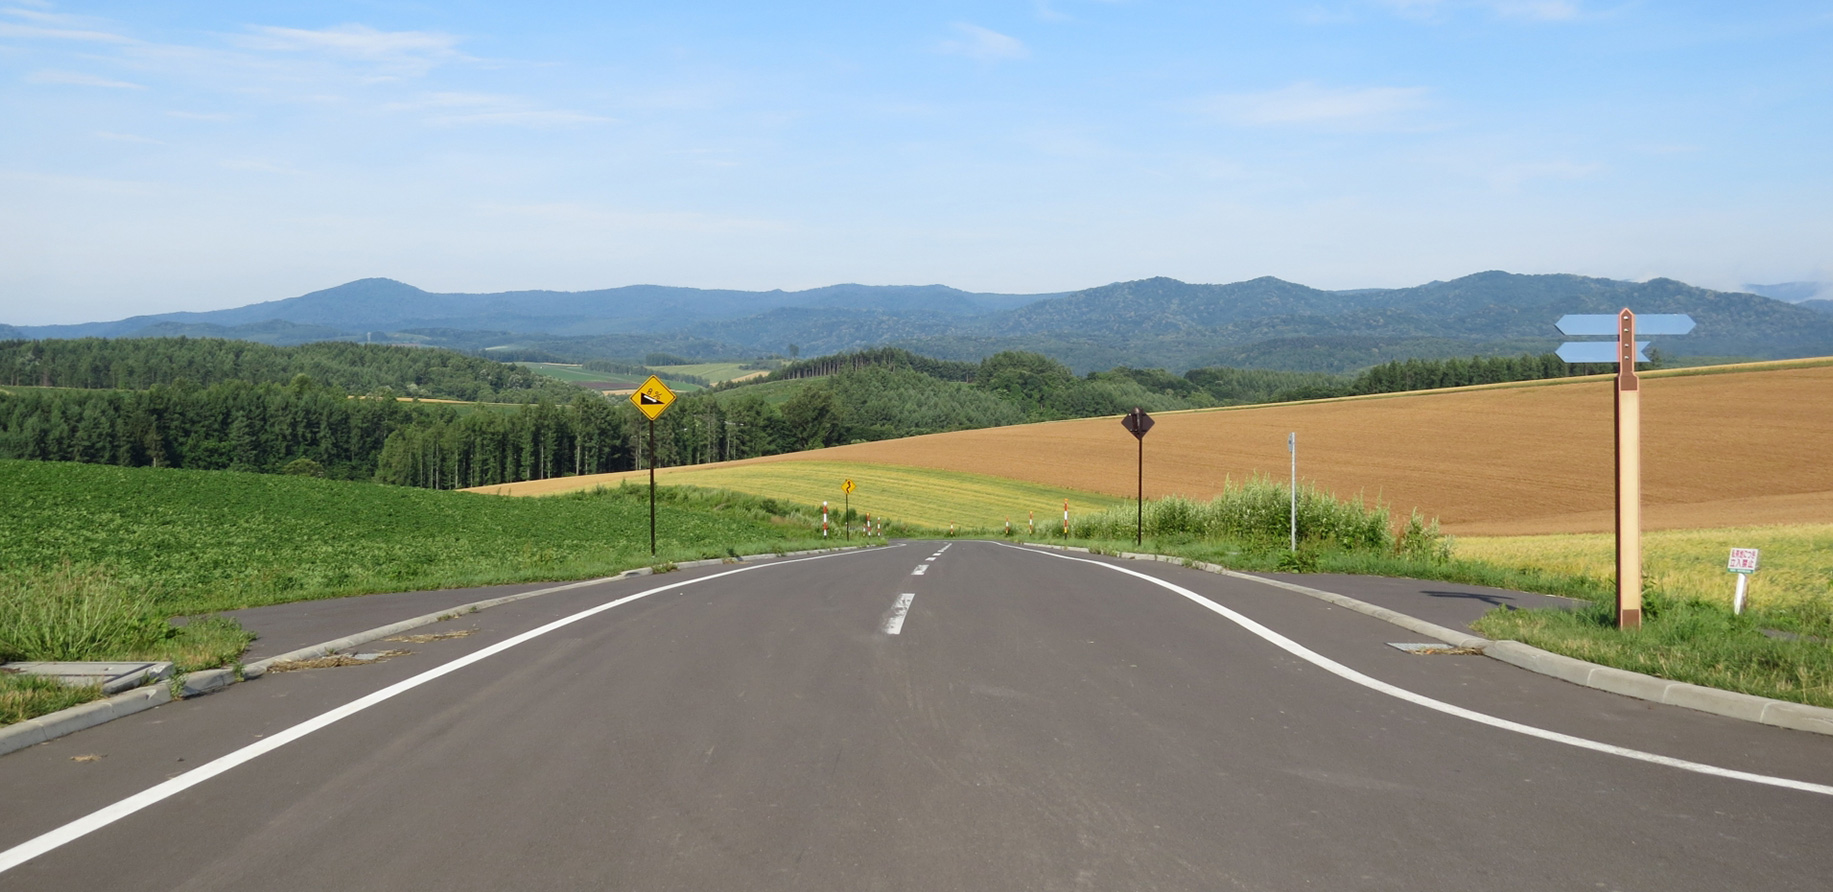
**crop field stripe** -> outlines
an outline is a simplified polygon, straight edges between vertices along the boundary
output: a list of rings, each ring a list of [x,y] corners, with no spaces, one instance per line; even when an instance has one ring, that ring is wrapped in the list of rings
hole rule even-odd
[[[1146,495],[1207,499],[1219,493],[1226,481],[1287,474],[1286,434],[1297,430],[1308,445],[1299,454],[1299,477],[1339,496],[1380,499],[1402,516],[1416,507],[1456,536],[1609,531],[1613,515],[1611,399],[1604,377],[1321,401],[1163,413],[1144,447]],[[1739,369],[1684,369],[1652,374],[1643,396],[1645,528],[1649,530],[1826,521],[1833,516],[1833,463],[1817,460],[1833,437],[1833,413],[1816,410],[1833,402],[1833,359],[1759,364]],[[837,468],[919,469],[1010,481],[998,491],[1016,494],[1023,485],[1105,507],[1133,495],[1135,444],[1110,417],[945,433],[843,446],[696,469],[663,470],[671,481],[817,500],[831,495],[772,478],[716,483],[688,475],[799,464]],[[938,481],[907,495],[929,524],[972,516],[975,524],[1001,506],[974,499],[975,488],[951,489]],[[534,482],[503,488],[507,492],[587,488],[597,481],[577,477],[565,483]]]
[[[1063,499],[1069,498],[1077,513],[1104,510],[1126,501],[1110,496],[964,472],[841,462],[750,462],[659,469],[658,480],[665,485],[684,485],[728,490],[813,505],[825,500],[837,505],[842,501],[839,483],[847,478],[856,480],[860,488],[850,499],[856,512],[939,528],[955,522],[973,527],[992,527],[1007,517],[1017,518],[1032,510],[1042,516],[1060,517]],[[621,473],[479,488],[478,492],[543,495],[635,480],[645,472]]]
[[[673,582],[623,597],[567,616],[394,684],[270,736],[0,853],[0,874],[175,795],[371,707],[458,670],[582,620],[652,595],[741,573],[809,561],[856,555],[860,551],[798,558],[734,569],[690,580]],[[592,582],[609,582],[609,578]]]
[[[997,543],[1005,547],[1047,557],[1093,565],[1131,576],[1171,591],[1221,616],[1277,647],[1346,680],[1386,695],[1452,716],[1503,730],[1583,749],[1710,776],[1742,781],[1833,797],[1833,786],[1753,773],[1670,757],[1565,734],[1489,715],[1435,699],[1369,676],[1315,652],[1285,636],[1196,592],[1142,572],[1099,561]]]

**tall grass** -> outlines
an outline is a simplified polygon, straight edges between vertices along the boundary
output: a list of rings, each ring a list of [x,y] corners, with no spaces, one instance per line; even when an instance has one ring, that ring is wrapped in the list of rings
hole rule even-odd
[[[127,583],[101,569],[64,567],[43,575],[11,574],[0,576],[0,661],[113,661],[136,660],[171,661],[180,672],[223,665],[239,656],[253,637],[231,618],[203,617],[182,625],[173,625],[161,609],[159,586]]]
[[[1143,505],[1143,535],[1156,539],[1223,540],[1261,545],[1288,541],[1291,528],[1291,490],[1285,485],[1260,476],[1241,483],[1225,481],[1222,493],[1206,502],[1175,496],[1151,500]],[[1298,488],[1297,533],[1301,548],[1353,551],[1391,551],[1397,545],[1388,508],[1380,504],[1368,505],[1362,499],[1344,500],[1309,483]],[[1073,517],[1070,526],[1072,538],[1096,540],[1124,540],[1134,538],[1139,508],[1129,505]]]
[[[96,568],[77,570],[66,567],[45,576],[17,576],[0,583],[0,662],[24,660],[53,661],[122,658],[150,649],[167,635],[168,624],[156,614],[155,601],[146,588],[130,588],[116,584]]]

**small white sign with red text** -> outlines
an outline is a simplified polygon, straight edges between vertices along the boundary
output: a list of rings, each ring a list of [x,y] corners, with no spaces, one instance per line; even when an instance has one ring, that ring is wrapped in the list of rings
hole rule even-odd
[[[1753,573],[1758,569],[1759,549],[1751,548],[1732,548],[1730,554],[1728,568],[1731,572],[1748,574]]]

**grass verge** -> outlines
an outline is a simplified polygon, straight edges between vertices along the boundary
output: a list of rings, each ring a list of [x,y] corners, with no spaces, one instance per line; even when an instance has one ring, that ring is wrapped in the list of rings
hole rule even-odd
[[[1130,538],[1054,539],[1103,553],[1146,552],[1165,554],[1252,572],[1324,572],[1426,579],[1572,597],[1590,602],[1577,610],[1494,610],[1473,623],[1475,633],[1496,640],[1511,640],[1591,662],[1683,682],[1816,706],[1833,708],[1833,612],[1816,586],[1825,586],[1825,576],[1815,576],[1830,552],[1819,531],[1788,528],[1763,531],[1694,531],[1649,535],[1662,542],[1650,552],[1653,567],[1675,567],[1671,573],[1651,572],[1645,596],[1644,625],[1636,631],[1614,628],[1614,579],[1608,566],[1598,567],[1594,554],[1563,536],[1502,548],[1486,543],[1471,551],[1484,557],[1465,557],[1464,543],[1423,554],[1378,547],[1344,548],[1328,542],[1295,555],[1282,543],[1260,538],[1211,539],[1185,534],[1149,538],[1137,547]],[[1768,595],[1737,616],[1715,586],[1693,587],[1699,580],[1724,581],[1698,572],[1693,556],[1703,541],[1716,549],[1720,540],[1755,543],[1764,548],[1765,565],[1776,569]],[[1784,588],[1777,580],[1806,579],[1806,587]]]
[[[0,674],[0,726],[6,725],[43,715],[97,699],[101,696],[100,688],[95,686],[69,687],[55,680],[23,675]]]
[[[1763,634],[1764,617],[1756,612],[1737,615],[1720,605],[1691,600],[1673,600],[1645,591],[1644,623],[1639,630],[1616,629],[1614,600],[1601,599],[1579,611],[1492,611],[1473,625],[1478,634],[1493,639],[1509,639],[1583,660],[1678,681],[1815,706],[1833,707],[1833,649],[1823,640],[1778,638]]]
[[[822,547],[817,516],[804,506],[726,492],[668,488],[659,492],[657,555],[650,556],[647,490],[632,487],[521,500],[285,476],[0,460],[0,492],[7,492],[8,510],[0,518],[0,660],[169,660],[185,671],[232,664],[254,637],[228,618],[205,616],[177,625],[170,619],[283,602],[373,593],[590,578],[639,567]],[[16,718],[65,707],[72,688],[52,691],[8,675],[8,702],[28,703],[8,713]]]

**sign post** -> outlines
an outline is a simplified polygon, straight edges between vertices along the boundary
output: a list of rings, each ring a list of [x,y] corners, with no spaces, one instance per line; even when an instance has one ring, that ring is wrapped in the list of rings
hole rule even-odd
[[[1737,575],[1737,581],[1734,599],[1734,614],[1741,614],[1745,602],[1749,579],[1758,569],[1759,549],[1751,548],[1731,548],[1727,570]]]
[[[1616,474],[1617,613],[1619,629],[1640,628],[1642,609],[1642,566],[1640,532],[1640,387],[1634,364],[1649,361],[1643,350],[1649,342],[1635,340],[1639,332],[1646,335],[1687,334],[1694,326],[1693,320],[1684,314],[1638,315],[1626,308],[1613,315],[1566,315],[1555,324],[1566,335],[1615,335],[1615,342],[1567,342],[1556,353],[1568,363],[1615,362],[1618,367],[1614,385]]]
[[[856,488],[854,482],[848,478],[843,481],[842,487],[843,493],[843,522],[846,528],[846,537],[850,542],[850,533],[851,529],[850,522],[850,495]]]
[[[650,533],[652,558],[657,553],[655,512],[656,494],[655,471],[656,460],[655,437],[655,421],[676,399],[675,395],[656,375],[652,375],[631,395],[630,400],[648,420],[648,454],[650,501]]]
[[[1142,409],[1137,407],[1121,419],[1124,428],[1135,436],[1139,444],[1138,457],[1138,481],[1136,531],[1136,545],[1143,543],[1143,438],[1156,422]]]

